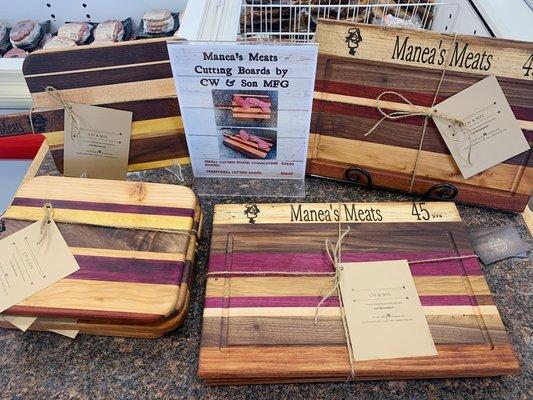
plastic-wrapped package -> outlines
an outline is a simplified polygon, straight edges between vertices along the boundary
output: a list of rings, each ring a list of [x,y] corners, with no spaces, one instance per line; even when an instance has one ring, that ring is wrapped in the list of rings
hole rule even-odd
[[[73,47],[77,47],[77,46],[76,42],[70,39],[58,36],[55,36],[45,44],[43,48],[46,50],[51,49],[68,48]]]
[[[31,51],[37,48],[44,34],[49,32],[50,20],[40,24],[30,20],[24,20],[16,23],[10,31],[10,41],[13,46],[27,51]]]
[[[171,36],[179,29],[179,13],[172,13],[167,10],[152,10],[144,13],[142,21],[134,35],[136,39],[143,38],[149,38]]]
[[[12,48],[12,49],[5,53],[3,57],[4,58],[25,58],[28,53],[24,50],[19,48]]]
[[[0,23],[0,55],[4,54],[12,47],[9,39],[10,29],[8,28],[4,25]]]
[[[127,18],[126,20],[122,21],[117,20],[113,20],[105,21],[100,23],[95,27],[93,35],[94,37],[94,43],[109,43],[122,41],[129,40],[131,36],[132,28],[132,22],[131,18]]]
[[[88,42],[95,25],[87,22],[68,22],[59,28],[57,35],[59,37],[69,39],[80,45]]]

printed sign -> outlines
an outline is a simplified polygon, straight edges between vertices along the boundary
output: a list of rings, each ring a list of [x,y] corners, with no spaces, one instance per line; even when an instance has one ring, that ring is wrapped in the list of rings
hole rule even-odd
[[[170,58],[194,173],[198,177],[268,178],[302,179],[305,173],[313,93],[318,49],[316,45],[289,45],[191,42],[170,42],[168,46]]]

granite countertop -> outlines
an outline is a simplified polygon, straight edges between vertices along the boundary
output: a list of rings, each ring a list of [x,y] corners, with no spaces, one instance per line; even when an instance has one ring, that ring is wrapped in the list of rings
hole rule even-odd
[[[343,399],[352,397],[359,399],[527,399],[533,397],[532,371],[532,326],[531,299],[533,278],[532,251],[527,259],[511,258],[483,268],[487,280],[522,367],[522,375],[490,378],[365,382],[217,387],[207,387],[197,376],[201,323],[213,209],[214,203],[245,203],[251,198],[239,197],[202,197],[202,206],[205,216],[204,232],[200,244],[189,313],[182,326],[171,333],[157,340],[134,339],[80,335],[73,340],[52,333],[28,332],[0,329],[0,398],[63,399],[126,398],[165,398],[306,399],[322,398]],[[313,178],[307,178],[305,202],[350,201],[412,201],[413,197],[387,191],[362,189],[349,184]],[[524,239],[533,244],[521,215],[496,211],[480,207],[460,205],[459,210],[467,226],[494,226],[513,222]],[[176,183],[176,179],[164,169],[143,174],[143,180]],[[57,174],[49,156],[41,169],[40,174]],[[254,202],[267,202],[296,201],[288,198],[254,198]]]

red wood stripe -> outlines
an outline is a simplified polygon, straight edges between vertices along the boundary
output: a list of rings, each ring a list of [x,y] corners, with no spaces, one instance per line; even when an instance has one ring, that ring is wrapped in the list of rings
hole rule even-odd
[[[251,296],[240,296],[227,298],[217,297],[207,297],[204,304],[204,308],[238,308],[263,307],[267,308],[282,307],[316,307],[323,297],[318,296],[261,296],[257,297]],[[483,303],[487,303],[487,299],[482,298],[491,296],[446,295],[435,296],[419,296],[422,306],[475,306],[479,305],[478,300],[482,300]],[[337,297],[332,297],[323,302],[323,307],[339,307],[339,301]]]
[[[331,262],[326,253],[322,252],[278,252],[274,253],[262,252],[234,252],[228,255],[217,253],[210,255],[209,266],[209,273],[222,273],[230,271],[234,273],[241,272],[245,274],[256,273],[258,277],[263,273],[270,273],[280,271],[307,275],[333,273]],[[466,259],[410,264],[412,276],[453,276],[484,275],[476,258],[468,258]],[[435,259],[456,256],[450,252],[435,252],[411,253],[407,252],[367,253],[343,250],[342,257],[342,262],[361,262],[395,260],[405,259],[411,261]],[[463,256],[473,255],[464,252]]]
[[[7,314],[13,315],[28,316],[53,317],[57,317],[81,319],[93,319],[112,320],[131,321],[137,323],[146,323],[155,322],[160,320],[165,316],[158,314],[141,313],[131,312],[122,312],[95,310],[87,310],[64,308],[41,307],[31,306],[24,306],[16,305],[4,311]]]
[[[53,207],[61,209],[81,210],[128,213],[138,214],[177,216],[194,217],[194,209],[159,206],[137,205],[118,204],[108,203],[101,203],[81,201],[59,200],[49,200]],[[43,207],[43,199],[26,198],[16,197],[11,204],[14,206]]]
[[[385,87],[375,87],[362,85],[346,82],[340,82],[315,80],[315,90],[319,91],[355,97],[359,97],[369,99],[375,99],[383,92],[392,89]],[[402,88],[399,92],[414,104],[430,107],[432,103],[434,94],[430,94],[406,90]],[[517,119],[529,121],[533,121],[533,108],[510,105]],[[395,102],[401,101],[397,97],[393,96],[389,97],[386,96],[382,99],[385,101],[389,100]],[[437,96],[437,104],[452,96],[441,96]]]
[[[80,267],[79,270],[68,276],[68,279],[77,279],[122,282],[142,283],[180,286],[185,263],[178,261],[157,260],[151,259],[125,258],[94,256],[76,255],[74,256]]]

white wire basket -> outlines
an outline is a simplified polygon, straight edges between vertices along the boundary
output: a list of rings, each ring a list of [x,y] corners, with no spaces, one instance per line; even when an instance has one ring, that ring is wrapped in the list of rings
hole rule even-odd
[[[381,25],[406,27],[432,30],[433,25],[436,18],[446,18],[446,30],[452,31],[460,13],[461,5],[458,1],[386,0],[242,0],[242,6],[240,22],[240,40],[257,40],[303,42],[313,42],[318,19],[322,18]]]

